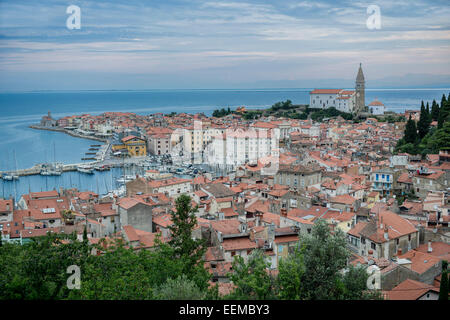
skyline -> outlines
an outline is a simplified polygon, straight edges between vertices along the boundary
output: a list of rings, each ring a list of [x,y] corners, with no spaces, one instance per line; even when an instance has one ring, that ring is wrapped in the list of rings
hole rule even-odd
[[[38,5],[23,1],[0,1],[0,91],[90,90],[215,89],[233,89],[353,87],[358,65],[362,63],[367,82],[367,88],[450,88],[450,24],[446,18],[450,13],[450,5],[444,1],[402,1],[392,4],[387,1],[366,2],[332,1],[182,1],[146,2],[138,0],[109,3],[105,1],[65,1],[48,0]],[[77,4],[81,10],[81,29],[66,29],[66,7]],[[381,12],[381,29],[369,30],[366,25],[367,7],[372,4],[379,5]]]

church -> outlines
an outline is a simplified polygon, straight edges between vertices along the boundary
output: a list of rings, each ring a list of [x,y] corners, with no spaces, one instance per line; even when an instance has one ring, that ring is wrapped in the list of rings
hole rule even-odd
[[[356,79],[355,90],[333,89],[316,89],[310,92],[310,108],[317,108],[324,109],[334,107],[338,110],[344,112],[358,114],[364,111],[365,105],[365,81],[361,65],[360,64]]]

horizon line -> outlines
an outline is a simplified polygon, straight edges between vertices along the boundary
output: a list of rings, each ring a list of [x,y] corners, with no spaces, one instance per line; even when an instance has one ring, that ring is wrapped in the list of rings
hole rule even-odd
[[[136,89],[50,89],[28,90],[7,90],[0,92],[0,94],[11,93],[30,93],[53,92],[102,92],[127,91],[132,92],[155,91],[245,91],[284,90],[295,91],[293,90],[306,91],[317,89],[353,89],[355,88],[330,87],[323,87],[319,88],[315,87],[302,87],[296,88],[292,87],[278,88],[274,87],[260,88],[158,88]],[[414,87],[410,88],[400,87],[393,87],[389,88],[365,88],[366,91],[378,91],[382,90],[387,91],[401,91],[399,90],[408,91],[435,90],[450,90],[450,87],[444,87],[440,88],[432,87]]]

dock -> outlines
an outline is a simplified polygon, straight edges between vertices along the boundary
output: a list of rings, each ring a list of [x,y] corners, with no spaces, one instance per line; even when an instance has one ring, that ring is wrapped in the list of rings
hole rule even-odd
[[[63,164],[61,168],[62,172],[77,171],[77,167],[80,165],[96,167],[102,167],[104,166],[112,168],[113,167],[121,167],[133,165],[139,165],[140,163],[145,157],[139,157],[124,159],[110,159],[104,160],[104,154],[100,154],[97,159],[95,158],[90,158],[94,161],[78,163],[70,164]],[[5,175],[15,175],[20,176],[40,175],[41,171],[46,168],[48,164],[44,163],[42,164],[37,164],[30,168],[6,171],[0,171],[0,176],[2,177]],[[104,149],[107,150],[107,148]]]
[[[45,164],[38,164],[30,168],[25,169],[21,169],[14,171],[4,171],[0,172],[1,177],[2,176],[8,174],[13,174],[19,176],[19,177],[24,176],[36,175],[40,175],[41,171],[45,168]],[[92,163],[88,163],[70,164],[66,164],[62,166],[62,172],[77,171],[77,166],[83,164],[94,164],[98,163],[96,162]]]

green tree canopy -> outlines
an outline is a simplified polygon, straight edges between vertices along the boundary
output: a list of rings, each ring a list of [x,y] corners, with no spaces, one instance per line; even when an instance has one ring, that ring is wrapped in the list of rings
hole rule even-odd
[[[295,250],[284,259],[280,259],[279,264],[279,268],[278,281],[280,289],[279,298],[289,300],[298,300],[302,297],[302,292],[304,289],[302,285],[302,279],[305,273],[305,268],[303,254],[302,250],[299,248],[295,248]]]
[[[450,102],[446,100],[445,96],[444,94],[441,101],[441,105],[439,111],[438,123],[438,127],[439,129],[442,128],[445,122],[449,121],[450,111]]]
[[[270,264],[264,254],[261,250],[255,250],[248,256],[248,260],[246,263],[243,257],[236,255],[233,262],[232,267],[233,272],[229,276],[236,287],[232,293],[226,298],[240,300],[244,299],[248,300],[275,299],[275,278],[270,274],[269,270]]]
[[[419,139],[421,139],[429,132],[430,126],[430,117],[429,113],[425,107],[423,101],[422,102],[420,116],[420,118],[417,124],[418,134]]]
[[[413,143],[413,144],[417,142],[418,136],[417,131],[416,124],[414,120],[412,120],[411,115],[410,116],[406,124],[404,138],[405,143]]]
[[[191,205],[191,197],[182,193],[176,200],[176,210],[171,213],[171,219],[173,223],[169,228],[171,232],[171,237],[169,244],[174,250],[173,259],[179,259],[184,262],[184,268],[183,273],[187,275],[191,279],[190,275],[194,276],[198,276],[203,269],[204,280],[209,277],[203,266],[203,256],[206,250],[206,247],[204,239],[194,239],[192,233],[197,224],[197,220],[195,214],[197,207],[193,208]],[[197,283],[203,290],[207,286],[207,282],[199,280],[204,284]]]
[[[433,100],[431,110],[431,117],[433,121],[437,121],[439,116],[439,103],[438,105],[434,99]]]
[[[169,279],[162,285],[156,289],[154,295],[156,299],[165,300],[200,300],[205,299],[206,293],[199,288],[194,281],[187,279],[186,275],[182,275],[174,279]]]

